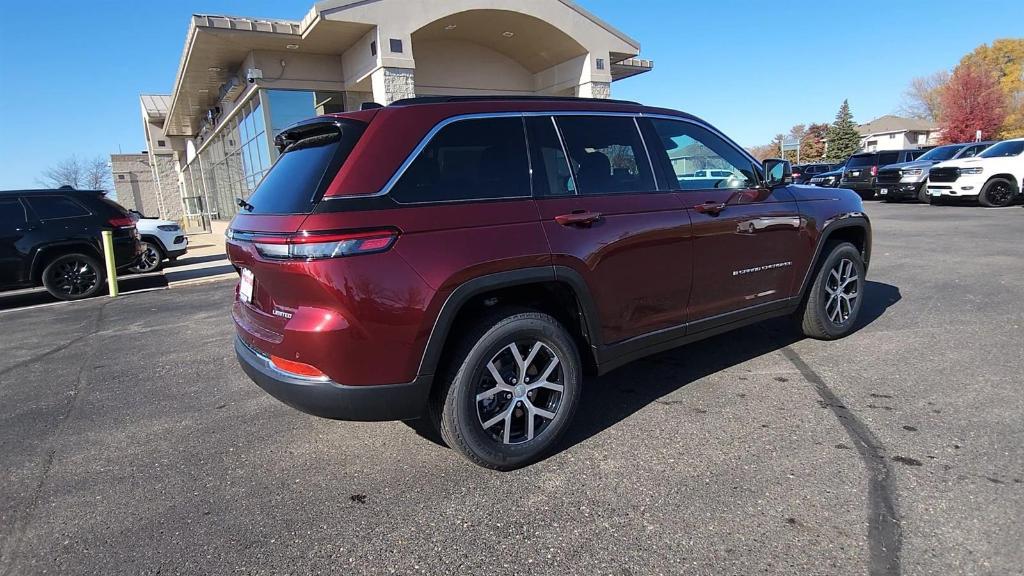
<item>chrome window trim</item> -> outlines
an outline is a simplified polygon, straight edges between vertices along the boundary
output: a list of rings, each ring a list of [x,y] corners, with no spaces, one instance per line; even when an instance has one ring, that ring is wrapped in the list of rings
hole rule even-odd
[[[639,136],[646,156],[647,156],[649,167],[650,168],[655,191],[661,191],[656,172],[653,167],[653,162],[644,136],[639,124],[639,118],[635,115],[633,118],[635,128]]]
[[[322,201],[331,201],[372,198],[388,195],[423,150],[440,131],[451,124],[462,121],[508,117],[551,117],[569,167],[575,189],[573,195],[580,195],[575,176],[562,134],[556,119],[560,116],[586,116],[631,117],[643,143],[655,184],[655,189],[659,191],[656,173],[653,168],[653,162],[643,134],[638,125],[638,118],[651,118],[685,122],[702,128],[721,138],[724,142],[750,161],[755,174],[763,180],[759,164],[752,155],[710,124],[690,118],[657,113],[574,110],[549,111],[502,111],[464,114],[448,117],[435,124],[413,149],[392,176],[379,191],[367,194],[362,194],[326,197]],[[536,198],[532,193],[532,174],[529,174],[531,193],[525,196],[497,197],[398,203],[402,205],[455,203]],[[524,134],[529,161],[530,153],[528,136]]]

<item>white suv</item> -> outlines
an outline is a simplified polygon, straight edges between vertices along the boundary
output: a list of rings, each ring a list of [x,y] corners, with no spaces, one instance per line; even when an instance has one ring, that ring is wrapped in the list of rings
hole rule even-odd
[[[1009,206],[1018,197],[1024,177],[1024,137],[1000,142],[987,148],[974,157],[943,162],[932,167],[928,177],[927,192],[933,204],[948,198],[961,197],[975,198],[984,206]]]
[[[164,258],[173,261],[187,252],[188,239],[185,233],[177,222],[153,218],[146,218],[136,211],[130,212],[142,241],[143,253],[140,257],[138,265],[130,270],[139,273],[157,272],[162,266]]]

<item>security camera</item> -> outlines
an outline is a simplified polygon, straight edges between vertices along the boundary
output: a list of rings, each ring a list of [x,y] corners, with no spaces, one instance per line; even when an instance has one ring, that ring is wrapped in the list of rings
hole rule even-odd
[[[251,84],[255,83],[256,80],[263,78],[263,73],[261,69],[255,68],[251,68],[247,70],[246,75],[247,82]]]

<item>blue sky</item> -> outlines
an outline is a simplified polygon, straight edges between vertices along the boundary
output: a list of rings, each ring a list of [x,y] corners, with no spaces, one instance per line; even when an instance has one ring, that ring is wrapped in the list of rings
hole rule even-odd
[[[683,110],[706,118],[743,145],[762,144],[797,123],[831,121],[842,100],[848,97],[857,122],[894,112],[910,78],[955,66],[962,55],[999,37],[1020,37],[1024,31],[1024,3],[1019,0],[900,2],[859,0],[851,11],[845,2],[772,2],[664,0],[649,1],[581,0],[580,4],[641,42],[643,57],[655,60],[655,71],[614,85],[613,96]],[[192,12],[299,20],[310,8],[313,0],[179,0],[163,2],[53,0],[42,13],[37,2],[13,0],[0,3],[4,31],[0,56],[0,189],[31,187],[44,167],[72,154],[85,157],[143,150],[138,93],[170,93]]]

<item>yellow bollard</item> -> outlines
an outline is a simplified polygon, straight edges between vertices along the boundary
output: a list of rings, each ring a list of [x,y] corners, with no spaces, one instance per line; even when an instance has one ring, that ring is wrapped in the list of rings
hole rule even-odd
[[[110,297],[114,297],[118,296],[118,292],[117,275],[114,254],[113,243],[113,236],[112,231],[105,230],[101,232],[107,279]]]

